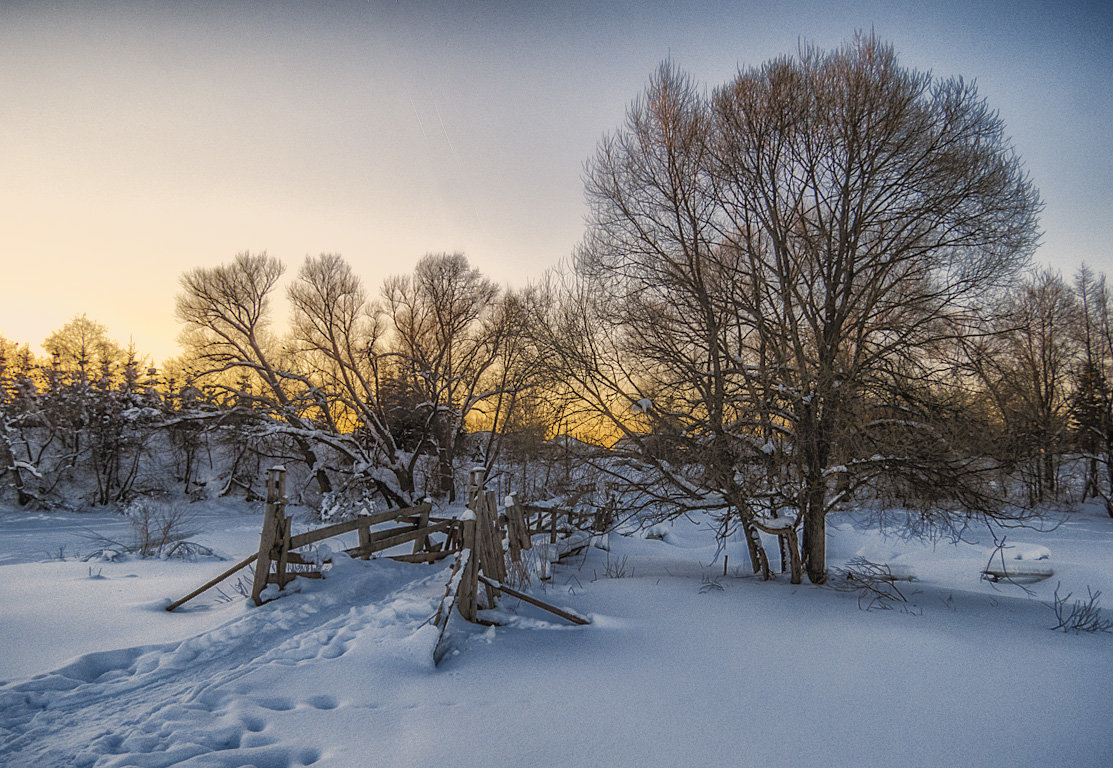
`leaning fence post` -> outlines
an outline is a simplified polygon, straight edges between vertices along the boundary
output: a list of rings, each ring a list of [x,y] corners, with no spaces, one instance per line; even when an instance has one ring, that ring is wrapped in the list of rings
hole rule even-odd
[[[489,551],[492,559],[490,571],[485,567],[484,572],[501,583],[506,580],[507,576],[502,532],[499,526],[497,504],[497,497],[494,491],[486,491],[484,495],[487,521],[489,527],[487,532],[489,541]]]
[[[521,563],[521,552],[523,548],[528,548],[528,538],[525,532],[525,527],[520,510],[513,495],[509,495],[505,500],[510,503],[506,506],[507,540],[511,561],[515,563]]]
[[[472,509],[476,509],[478,495],[481,493],[485,485],[485,469],[482,467],[474,467],[469,470],[467,492],[467,506]]]
[[[280,589],[284,589],[287,583],[295,578],[293,575],[287,576],[287,570],[292,518],[285,516],[283,512],[279,520],[279,529],[276,544],[278,550],[275,562],[276,582]]]
[[[261,594],[267,585],[272,557],[272,553],[276,543],[280,541],[284,546],[288,533],[288,529],[284,514],[286,475],[284,467],[275,467],[268,470],[267,485],[267,497],[252,589],[252,599],[257,606],[262,604]],[[286,547],[281,545],[280,560],[283,567],[286,554]],[[280,572],[279,579],[284,578],[285,574]]]

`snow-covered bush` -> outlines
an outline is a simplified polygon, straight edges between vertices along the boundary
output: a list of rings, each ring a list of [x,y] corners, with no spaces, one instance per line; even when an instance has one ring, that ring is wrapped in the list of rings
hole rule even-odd
[[[374,513],[376,505],[372,490],[365,488],[348,488],[322,494],[316,515],[320,522],[339,522],[349,520],[361,515],[368,515]]]

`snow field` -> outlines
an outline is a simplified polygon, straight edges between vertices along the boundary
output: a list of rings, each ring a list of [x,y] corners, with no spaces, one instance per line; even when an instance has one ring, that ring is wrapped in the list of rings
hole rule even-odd
[[[454,618],[449,628],[450,653],[437,669],[431,664],[436,632],[427,621],[443,596],[447,567],[338,559],[328,578],[259,608],[204,596],[178,616],[160,608],[228,564],[133,561],[92,565],[105,578],[89,579],[84,562],[38,562],[0,566],[0,656],[24,659],[0,690],[0,766],[430,766],[650,766],[786,764],[806,759],[827,766],[1042,765],[1107,766],[1113,762],[1113,735],[1101,718],[1113,690],[1113,636],[1050,633],[1049,597],[1061,577],[1064,590],[1109,589],[1110,523],[1086,512],[1050,533],[1015,532],[1018,552],[1049,555],[1057,577],[1022,589],[980,579],[993,541],[953,544],[899,540],[845,521],[833,526],[830,543],[832,566],[858,555],[909,569],[907,610],[859,611],[854,594],[749,577],[742,543],[728,542],[728,577],[708,532],[686,523],[667,527],[662,538],[610,536],[611,553],[591,549],[556,566],[552,582],[532,587],[543,599],[593,617],[592,626],[576,628],[534,608],[504,599],[498,614],[506,626],[483,629]],[[259,525],[258,515],[230,520],[218,537],[241,542]],[[22,648],[45,643],[72,661],[63,665]],[[69,632],[53,614],[85,604]]]

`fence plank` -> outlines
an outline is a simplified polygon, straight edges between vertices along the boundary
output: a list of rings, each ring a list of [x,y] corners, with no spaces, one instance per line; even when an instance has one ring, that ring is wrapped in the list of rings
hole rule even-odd
[[[353,520],[337,523],[292,537],[290,543],[290,549],[296,549],[311,543],[343,534],[360,528],[391,521],[416,514],[432,509],[430,504],[423,504],[416,507],[388,511],[367,516],[361,516]]]
[[[456,554],[452,551],[436,551],[434,552],[421,552],[413,554],[407,554],[388,556],[388,558],[396,561],[416,563],[429,562],[436,562]]]
[[[256,561],[256,568],[251,594],[253,602],[258,606],[262,604],[261,594],[266,587],[269,575],[273,548],[281,536],[284,544],[285,522],[284,508],[285,504],[285,484],[286,474],[284,469],[276,467],[268,471],[267,486],[267,500],[264,512],[264,519]]]
[[[180,599],[172,603],[166,607],[166,611],[172,611],[206,591],[227,578],[236,572],[248,566],[257,559],[259,553],[255,553],[242,560],[211,580]]]
[[[580,616],[568,612],[500,583],[492,584],[488,578],[482,575],[478,578],[487,585],[504,591],[508,594],[568,620],[578,625],[589,625],[590,621]]]
[[[360,554],[378,552],[413,540],[420,537],[434,533],[446,531],[455,524],[455,521],[447,521],[423,528],[404,527],[375,532],[370,534],[370,544],[367,550],[356,548],[345,550],[348,554]]]

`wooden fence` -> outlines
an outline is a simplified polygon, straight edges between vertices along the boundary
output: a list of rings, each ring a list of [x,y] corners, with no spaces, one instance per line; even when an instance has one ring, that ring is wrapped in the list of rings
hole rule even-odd
[[[443,629],[454,605],[464,619],[476,623],[480,608],[493,608],[503,592],[582,625],[588,620],[550,605],[507,585],[507,562],[522,563],[523,551],[531,549],[534,534],[549,533],[550,544],[568,544],[557,549],[565,554],[587,545],[585,536],[570,536],[560,539],[580,517],[567,510],[522,506],[512,502],[500,512],[495,492],[484,490],[482,473],[471,472],[468,488],[469,510],[458,519],[434,517],[429,503],[410,508],[367,515],[295,535],[291,534],[291,519],[286,513],[286,470],[276,467],[268,472],[266,504],[258,551],[183,598],[170,604],[166,610],[173,610],[253,562],[255,569],[250,595],[257,606],[265,602],[264,593],[271,583],[283,589],[296,578],[321,578],[321,557],[311,558],[296,550],[355,530],[359,544],[343,551],[348,555],[365,559],[376,553],[413,541],[412,552],[386,556],[399,561],[432,563],[456,554],[446,593],[435,619]],[[394,527],[373,531],[372,527],[386,523],[398,523]],[[444,534],[444,540],[434,543],[433,534]]]
[[[262,593],[269,584],[277,584],[281,590],[296,577],[320,578],[321,573],[311,567],[320,564],[316,558],[311,560],[294,550],[353,531],[358,533],[358,545],[342,550],[350,556],[367,559],[373,554],[413,541],[412,553],[392,555],[390,559],[412,562],[435,562],[459,551],[458,523],[454,519],[431,517],[431,504],[426,503],[411,508],[358,516],[354,519],[326,526],[306,533],[290,535],[291,520],[285,513],[285,471],[271,470],[268,476],[266,506],[251,595],[257,605],[262,604]],[[371,532],[373,526],[389,522],[400,523],[395,527]],[[447,534],[444,541],[434,545],[431,536],[437,533]],[[298,570],[289,570],[290,565],[301,566]]]

